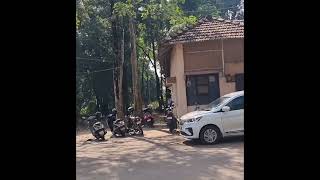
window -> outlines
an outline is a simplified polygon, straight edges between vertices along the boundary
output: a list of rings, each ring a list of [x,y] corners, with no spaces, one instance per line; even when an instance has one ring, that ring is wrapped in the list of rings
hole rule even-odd
[[[208,76],[199,76],[197,77],[196,78],[196,83],[197,91],[197,95],[208,95],[209,91],[209,85]]]
[[[233,100],[226,105],[230,107],[230,111],[244,109],[244,96],[239,96],[241,97],[238,97]]]
[[[229,99],[231,97],[222,96],[224,97],[221,97],[210,103],[205,109],[206,110],[210,110],[214,108],[216,108]]]
[[[236,74],[235,77],[236,87],[236,91],[239,91],[244,90],[244,74],[243,73],[241,74]]]
[[[204,74],[202,75],[187,75],[186,78],[186,84],[187,104],[189,106],[202,105],[208,104],[214,100],[220,97],[219,82],[219,75],[217,74]]]

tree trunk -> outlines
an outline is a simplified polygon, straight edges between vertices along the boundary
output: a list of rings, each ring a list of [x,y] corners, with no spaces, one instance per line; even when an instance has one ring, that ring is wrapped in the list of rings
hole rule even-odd
[[[145,92],[143,86],[144,88],[144,67],[145,69],[144,65],[145,67],[144,61],[142,58],[142,62],[141,75],[141,89],[142,95],[143,104],[145,104],[145,99],[143,97],[145,97],[145,93],[143,92]]]
[[[147,92],[146,90],[148,100],[147,101],[148,106],[149,105],[151,101],[150,98],[150,76],[147,72],[147,83],[146,81],[147,85]]]
[[[122,92],[123,96],[124,108],[124,112],[126,111],[126,107],[127,109],[130,103],[129,102],[129,95],[130,93],[128,87],[128,76],[127,78],[128,74],[127,67],[124,63],[123,69],[124,67],[123,76],[123,90]]]
[[[111,17],[113,18],[112,23],[113,46],[114,56],[115,57],[114,62],[114,86],[115,104],[118,114],[117,112],[118,118],[124,119],[123,103],[122,86],[123,88],[122,82],[123,76],[123,72],[124,52],[124,47],[123,49],[124,43],[124,36],[119,44],[119,40],[121,39],[119,33],[118,35],[119,28],[119,24],[117,23],[119,19],[112,14],[113,10],[114,2],[115,1],[111,0],[110,3],[112,11],[111,12]],[[122,33],[123,37],[124,33]]]
[[[152,40],[152,44],[153,56],[154,62],[153,64],[155,73],[156,85],[157,98],[159,105],[159,110],[161,110],[163,103],[161,99],[161,90],[159,77],[157,73],[157,62],[156,64],[157,60],[156,62],[157,59],[155,51],[155,47],[154,40]]]
[[[163,105],[164,105],[163,90],[163,77],[161,71],[160,72],[160,100],[162,104]]]
[[[122,35],[121,48],[121,52],[120,67],[119,69],[120,75],[118,87],[120,87],[119,90],[119,103],[118,105],[120,110],[121,108],[121,118],[124,118],[124,106],[123,89],[123,74],[124,58],[124,27],[122,30]],[[123,23],[123,20],[122,21]],[[120,118],[120,115],[119,116]]]
[[[99,112],[97,111],[101,112],[101,98],[98,96],[96,96],[96,101],[97,99],[96,104],[96,112]]]
[[[142,118],[142,101],[140,84],[139,77],[139,70],[137,67],[137,63],[136,44],[136,38],[134,25],[133,21],[133,17],[130,17],[129,20],[129,27],[131,43],[131,55],[132,73],[133,89],[134,101],[134,105],[135,115],[141,116]]]

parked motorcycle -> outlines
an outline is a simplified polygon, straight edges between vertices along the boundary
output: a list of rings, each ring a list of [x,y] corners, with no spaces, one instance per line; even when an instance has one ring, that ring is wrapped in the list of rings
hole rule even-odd
[[[166,110],[166,112],[167,118],[166,116],[167,121],[167,125],[169,129],[170,133],[174,133],[174,130],[177,129],[177,120],[173,113],[174,106],[173,102]]]
[[[114,121],[113,124],[113,130],[112,132],[115,137],[125,137],[126,135],[127,128],[126,128],[124,120],[118,119]]]
[[[127,110],[127,114],[123,120],[122,119],[118,119],[114,121],[113,126],[113,135],[116,137],[124,137],[127,135],[125,134],[132,135],[143,135],[142,123],[140,118],[139,117],[135,117],[133,114],[134,111],[132,107],[129,107]]]
[[[113,107],[111,114],[110,113],[107,117],[107,121],[108,127],[109,127],[111,132],[113,132],[113,129],[114,121],[116,121],[117,110],[114,108]]]
[[[89,117],[87,120],[89,128],[93,136],[98,140],[105,140],[105,134],[107,134],[107,130],[106,130],[105,126],[102,121],[102,114],[100,112],[96,112],[95,115]]]
[[[127,133],[130,135],[143,135],[144,131],[143,133],[142,125],[142,121],[140,117],[137,117],[133,115],[134,110],[133,107],[129,107],[127,110],[127,116],[125,118],[125,122],[127,129]]]
[[[151,128],[154,127],[154,118],[152,117],[152,113],[151,108],[147,107],[149,108],[144,108],[143,111],[144,115],[143,113],[144,116],[142,124],[147,127]]]

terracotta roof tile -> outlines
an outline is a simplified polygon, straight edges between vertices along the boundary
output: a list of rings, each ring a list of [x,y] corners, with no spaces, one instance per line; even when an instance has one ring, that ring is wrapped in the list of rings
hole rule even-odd
[[[187,28],[184,28],[178,31],[179,32],[174,34],[176,35],[171,36],[171,39],[168,38],[166,43],[169,44],[181,43],[188,42],[195,42],[209,40],[222,39],[239,38],[243,38],[244,36],[244,30],[243,21],[232,21],[226,20],[213,18],[210,20],[206,19],[202,19],[194,26],[187,26]]]

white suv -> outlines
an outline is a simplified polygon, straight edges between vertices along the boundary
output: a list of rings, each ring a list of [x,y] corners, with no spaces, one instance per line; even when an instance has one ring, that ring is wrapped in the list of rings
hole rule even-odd
[[[191,139],[200,139],[202,143],[207,144],[214,144],[222,138],[227,136],[238,135],[244,135],[244,91],[239,91],[233,93],[227,94],[217,99],[211,103],[205,108],[203,110],[190,112],[182,116],[179,120],[180,127],[181,133],[184,138]]]

